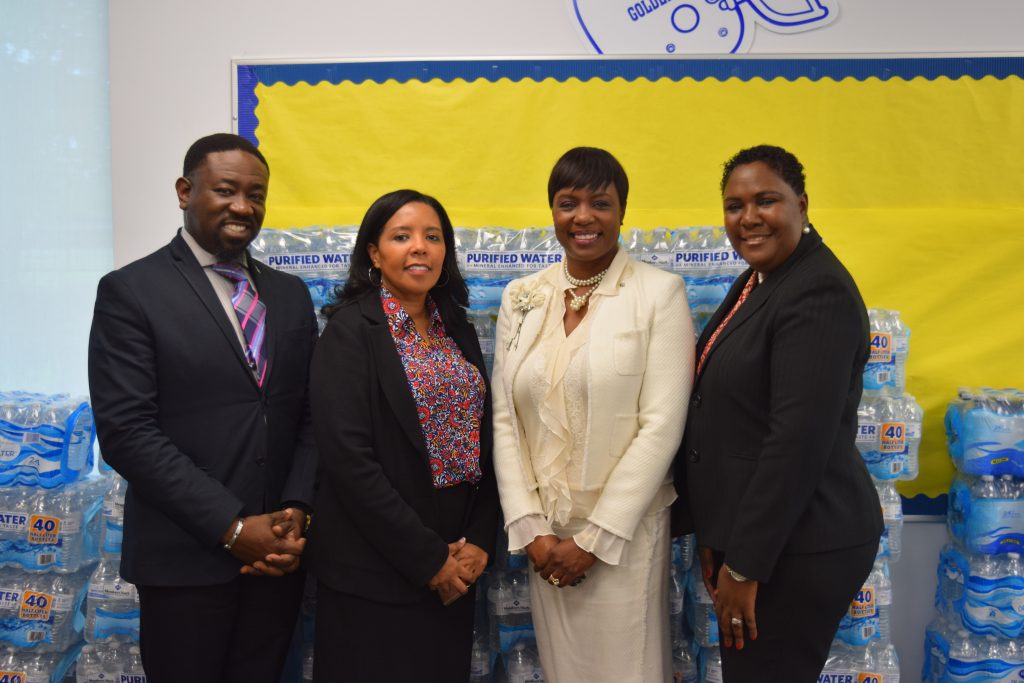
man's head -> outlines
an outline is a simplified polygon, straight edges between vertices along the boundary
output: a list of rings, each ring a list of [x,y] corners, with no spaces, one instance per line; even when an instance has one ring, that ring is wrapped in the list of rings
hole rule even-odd
[[[231,258],[241,253],[258,234],[263,222],[269,178],[269,168],[266,160],[256,147],[240,136],[229,134],[214,134],[197,140],[186,153],[183,166],[183,176],[177,180],[175,185],[180,207],[184,212],[184,226],[203,249],[219,257]]]

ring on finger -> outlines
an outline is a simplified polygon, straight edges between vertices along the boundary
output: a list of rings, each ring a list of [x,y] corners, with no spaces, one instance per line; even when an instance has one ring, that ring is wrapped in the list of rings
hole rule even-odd
[[[549,583],[555,587],[559,586],[560,582],[558,578],[553,576],[549,578]]]
[[[729,622],[734,626],[742,626],[744,621],[740,618],[736,617],[732,617]]]

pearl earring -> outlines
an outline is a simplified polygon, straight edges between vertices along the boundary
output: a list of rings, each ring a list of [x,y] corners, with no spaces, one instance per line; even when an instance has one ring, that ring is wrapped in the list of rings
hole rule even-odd
[[[805,225],[802,230],[803,235],[804,234],[809,234],[811,230],[809,225]]]

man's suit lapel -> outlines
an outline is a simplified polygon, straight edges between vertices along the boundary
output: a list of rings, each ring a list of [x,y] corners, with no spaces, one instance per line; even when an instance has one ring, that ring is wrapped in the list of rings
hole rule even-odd
[[[370,346],[379,375],[383,392],[402,428],[411,442],[421,454],[426,462],[428,457],[427,447],[419,421],[417,408],[408,384],[408,380],[388,325],[377,291],[372,291],[360,296],[358,303],[362,315],[371,322],[369,326]]]
[[[810,234],[803,236],[793,253],[781,266],[762,282],[754,287],[747,299],[722,331],[709,353],[704,366],[706,370],[714,353],[734,331],[738,329],[764,306],[774,292],[795,270],[800,261],[822,243],[820,236],[812,229]],[[697,347],[698,358],[708,339],[737,300],[744,284],[754,271],[747,269],[737,280],[724,301],[710,321],[702,334]]]
[[[226,316],[223,308],[207,276],[182,237],[178,234],[169,245],[175,267],[201,302],[207,313],[211,316],[223,335],[230,351],[254,385],[258,387],[244,356],[235,331]],[[198,340],[198,344],[205,343]]]

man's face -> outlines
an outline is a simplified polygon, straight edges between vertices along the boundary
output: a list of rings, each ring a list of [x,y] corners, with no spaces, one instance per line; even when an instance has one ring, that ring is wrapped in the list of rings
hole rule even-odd
[[[180,207],[185,213],[184,227],[203,249],[219,257],[229,258],[237,256],[256,238],[262,225],[269,179],[268,169],[258,158],[242,149],[210,153],[189,177],[179,178],[175,184]]]

